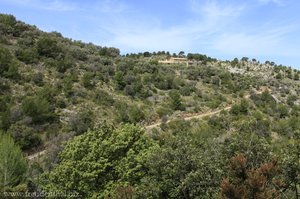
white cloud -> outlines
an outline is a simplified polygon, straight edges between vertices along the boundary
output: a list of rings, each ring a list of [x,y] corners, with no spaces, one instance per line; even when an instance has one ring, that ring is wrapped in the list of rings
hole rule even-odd
[[[103,24],[102,25],[101,30],[105,29],[105,32],[111,32],[111,39],[106,42],[107,45],[114,45],[126,50],[126,51],[151,50],[166,50],[175,51],[194,48],[197,43],[205,42],[212,35],[225,29],[228,24],[232,23],[235,19],[239,17],[245,6],[223,5],[219,4],[215,1],[206,1],[204,4],[194,0],[190,2],[189,10],[192,15],[185,23],[167,27],[162,27],[160,20],[154,16],[148,16],[143,13],[138,13],[136,12],[131,16],[126,15],[131,8],[127,7],[126,14],[118,13],[118,15],[112,14],[110,20]]]
[[[226,4],[222,5],[220,2],[213,0],[206,0],[204,4],[203,1],[195,0],[191,0],[190,3],[191,7],[189,8],[196,14],[203,15],[209,18],[229,17],[234,17],[238,16],[242,12],[245,7],[244,5],[240,5]]]
[[[125,4],[120,2],[118,2],[114,0],[102,0],[104,1],[97,2],[93,7],[93,9],[103,13],[113,14],[117,13],[121,13],[127,11],[128,11],[129,7]]]
[[[281,0],[259,0],[257,1],[263,4],[273,3],[277,5],[281,6],[285,3]]]
[[[278,55],[283,56],[295,56],[295,50],[290,44],[285,42],[286,35],[290,33],[294,30],[294,26],[287,26],[283,27],[270,29],[260,29],[255,33],[239,32],[241,33],[226,33],[221,35],[213,41],[213,47],[224,54],[229,54],[239,56],[247,55],[248,56],[274,56]]]
[[[58,11],[71,11],[79,9],[79,7],[74,3],[68,3],[64,1],[60,0],[52,0],[48,1],[36,0],[0,0],[0,2],[3,2],[11,4],[18,6],[30,8],[43,10]]]
[[[72,11],[78,9],[77,5],[73,3],[66,3],[62,1],[56,0],[54,1],[50,1],[44,4],[38,4],[41,6],[39,7],[46,10],[59,11]]]

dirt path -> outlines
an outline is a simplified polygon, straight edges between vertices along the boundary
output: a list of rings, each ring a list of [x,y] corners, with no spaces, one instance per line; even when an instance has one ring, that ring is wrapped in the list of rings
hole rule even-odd
[[[28,160],[33,160],[41,156],[46,153],[46,149],[43,150],[38,152],[37,152],[28,156],[27,157]]]
[[[222,110],[227,110],[231,109],[231,108],[234,104],[230,105],[229,105],[221,109],[218,109],[214,111],[210,111],[205,113],[198,113],[192,116],[187,116],[180,119],[182,119],[187,121],[189,120],[196,119],[200,119],[205,117],[209,117],[210,116],[219,114]],[[144,127],[148,130],[159,126],[163,123],[161,122],[157,122],[155,123]],[[243,97],[246,99],[247,99],[252,95],[248,94]],[[264,91],[257,91],[256,94],[260,94]],[[165,123],[168,123],[172,121],[173,120],[169,120]],[[236,105],[239,101],[235,103]]]
[[[180,119],[182,119],[186,121],[194,119],[200,119],[206,117],[207,117],[218,114],[223,110],[227,110],[231,109],[232,105],[231,105],[224,107],[224,108],[213,111],[208,112],[204,113],[199,113],[195,115],[184,117]],[[159,122],[152,124],[145,127],[147,130],[150,129],[160,126],[162,123],[163,122]],[[168,123],[172,121],[173,120],[168,120],[168,121],[164,123]]]
[[[209,117],[210,116],[219,114],[222,110],[230,110],[233,105],[238,103],[240,101],[237,101],[237,102],[231,105],[229,105],[221,109],[218,109],[214,111],[210,111],[205,113],[198,113],[194,115],[190,116],[186,116],[181,119],[188,121],[189,120],[196,119],[200,119],[205,117]],[[27,157],[28,160],[33,160],[39,157],[40,156],[44,155],[46,153],[46,149],[43,150],[38,152],[37,152],[28,156]],[[147,130],[152,129],[161,125],[163,123],[161,122],[157,122],[155,123],[144,127],[146,128]],[[252,95],[248,94],[243,97],[247,99]],[[260,94],[264,91],[262,90],[258,91],[257,90],[256,94]],[[170,120],[165,123],[168,123],[172,121],[173,120]]]

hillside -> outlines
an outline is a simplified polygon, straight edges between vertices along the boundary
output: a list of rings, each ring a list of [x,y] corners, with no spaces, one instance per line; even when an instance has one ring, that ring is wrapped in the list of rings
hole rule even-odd
[[[260,198],[273,198],[285,195],[289,198],[298,197],[299,183],[300,84],[300,71],[268,61],[264,63],[245,57],[228,61],[218,60],[205,55],[180,52],[172,55],[168,52],[145,52],[137,54],[121,55],[119,49],[112,47],[103,47],[66,38],[57,32],[46,33],[33,26],[17,20],[13,16],[0,14],[0,126],[1,134],[8,133],[25,156],[31,155],[27,163],[29,171],[24,179],[5,184],[4,189],[37,191],[41,188],[46,191],[75,191],[83,198],[124,198],[124,194],[132,194],[139,198],[221,198],[230,198],[229,194],[243,194],[246,199],[250,192]],[[172,57],[183,57],[193,64],[188,65],[184,63],[165,64],[159,62]],[[244,177],[239,176],[242,169]]]

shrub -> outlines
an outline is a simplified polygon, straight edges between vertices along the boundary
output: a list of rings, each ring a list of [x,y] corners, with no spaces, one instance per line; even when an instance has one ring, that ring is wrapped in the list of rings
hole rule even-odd
[[[42,99],[38,97],[27,97],[23,100],[22,105],[22,109],[24,113],[32,118],[33,123],[41,123],[53,121],[55,118],[55,114],[50,111],[50,107],[48,101],[44,99]]]
[[[12,56],[8,49],[4,48],[0,48],[0,75],[7,71],[8,71],[9,68],[12,62],[13,57]]]
[[[183,104],[182,105],[182,101],[181,96],[179,92],[175,90],[171,90],[173,91],[169,92],[169,96],[171,100],[170,103],[172,109],[175,110],[185,110],[185,108]]]
[[[93,87],[94,85],[92,81],[94,76],[92,73],[86,73],[83,75],[82,82],[83,86],[88,89],[94,88]]]
[[[110,95],[107,91],[103,90],[100,90],[96,91],[95,101],[100,104],[102,105],[111,106],[115,103],[114,102],[113,96]]]
[[[75,49],[77,50],[73,50],[71,53],[74,58],[81,61],[86,61],[88,59],[87,52],[80,49]]]
[[[44,37],[39,40],[38,39],[37,46],[37,51],[40,56],[50,57],[52,58],[56,58],[62,51],[61,46],[60,48],[57,42],[54,38],[46,37]]]
[[[37,147],[41,144],[41,140],[39,136],[35,133],[34,129],[29,127],[25,125],[20,122],[18,122],[10,126],[9,130],[8,128],[8,133],[13,137],[16,143],[20,146],[22,150],[26,150],[31,149]]]
[[[64,73],[65,71],[73,66],[74,66],[74,62],[70,59],[66,58],[59,60],[56,67],[57,67],[58,72]]]
[[[34,74],[33,73],[32,80],[35,84],[39,86],[43,86],[44,85],[43,78],[44,80],[44,76],[43,73],[39,72]]]
[[[17,22],[15,17],[12,15],[10,15],[0,14],[0,34],[12,34],[14,31],[14,27],[16,23]]]
[[[27,168],[26,162],[19,147],[15,145],[15,144],[12,138],[8,135],[1,132],[0,133],[0,166],[1,164],[0,171],[0,191],[2,192],[3,188],[14,187],[24,182],[26,178],[26,174]]]
[[[142,121],[145,117],[144,113],[143,112],[140,107],[134,106],[130,108],[129,111],[129,120],[130,122],[135,124]]]
[[[154,145],[140,128],[131,125],[126,125],[116,129],[110,126],[103,126],[100,128],[92,131],[90,130],[86,133],[75,138],[68,142],[60,156],[60,162],[52,171],[44,175],[42,179],[42,185],[44,190],[49,191],[55,191],[59,192],[68,190],[76,191],[84,198],[127,198],[122,196],[122,193],[127,190],[132,190],[131,186],[139,183],[141,178],[145,175],[144,163],[149,148]]]
[[[27,64],[29,64],[36,63],[37,61],[37,53],[35,49],[20,49],[16,51],[16,57],[21,61]]]
[[[92,119],[93,117],[93,113],[90,111],[83,110],[78,113],[75,114],[70,117],[70,120],[69,125],[72,131],[74,131],[76,135],[79,135],[85,132],[90,128],[91,130],[93,127],[93,123]]]
[[[18,71],[18,65],[17,63],[14,63],[10,64],[10,65],[7,71],[5,71],[3,75],[8,78],[16,80],[20,80],[21,77]]]

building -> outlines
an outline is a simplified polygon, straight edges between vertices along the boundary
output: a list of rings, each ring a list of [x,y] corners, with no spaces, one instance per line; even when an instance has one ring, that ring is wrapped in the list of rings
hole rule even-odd
[[[187,66],[194,63],[192,62],[194,61],[190,61],[186,58],[178,57],[171,57],[171,58],[164,60],[160,60],[157,62],[164,64],[186,64]]]

